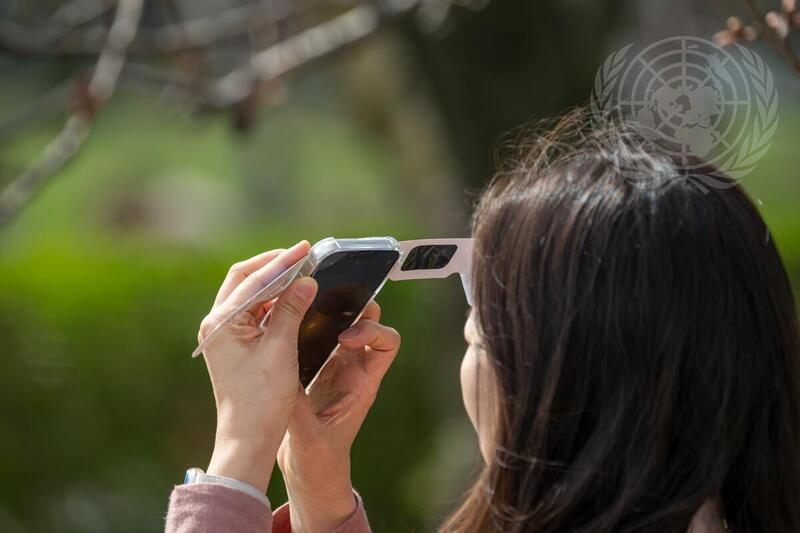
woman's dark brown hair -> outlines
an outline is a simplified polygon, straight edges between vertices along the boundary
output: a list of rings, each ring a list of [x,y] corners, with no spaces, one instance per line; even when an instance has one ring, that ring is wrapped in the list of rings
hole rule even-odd
[[[495,454],[444,530],[523,532],[685,532],[693,515],[706,500],[718,501],[732,532],[800,532],[800,344],[796,311],[787,274],[765,223],[742,188],[713,168],[697,165],[689,175],[671,156],[618,127],[587,132],[585,116],[578,110],[561,121],[552,132],[526,143],[525,156],[509,159],[482,196],[473,222],[476,247],[474,274],[477,322],[499,391]],[[708,176],[726,188],[704,186]]]

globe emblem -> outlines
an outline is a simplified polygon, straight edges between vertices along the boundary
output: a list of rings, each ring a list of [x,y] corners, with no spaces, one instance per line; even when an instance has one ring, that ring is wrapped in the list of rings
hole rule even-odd
[[[627,60],[630,45],[610,56],[598,72],[592,102],[592,111],[622,123],[640,134],[643,138],[655,141],[658,149],[669,153],[687,171],[710,164],[737,179],[754,168],[756,161],[768,148],[777,123],[777,96],[771,74],[762,59],[755,53],[739,45],[723,48],[705,39],[684,36],[665,39],[649,45]]]

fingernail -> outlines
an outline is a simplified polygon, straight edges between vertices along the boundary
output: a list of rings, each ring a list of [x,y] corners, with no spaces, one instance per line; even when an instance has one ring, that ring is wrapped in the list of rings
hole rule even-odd
[[[296,283],[295,288],[296,293],[302,300],[310,300],[313,296],[314,290],[311,281],[307,279],[301,279]]]
[[[354,328],[349,328],[341,333],[338,337],[343,340],[348,340],[356,337],[358,331]]]

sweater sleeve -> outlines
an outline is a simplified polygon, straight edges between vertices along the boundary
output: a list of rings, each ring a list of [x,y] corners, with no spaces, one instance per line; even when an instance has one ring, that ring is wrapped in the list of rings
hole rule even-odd
[[[358,493],[354,491],[357,506],[353,513],[341,524],[330,533],[371,533],[371,531],[367,518],[362,499]],[[289,502],[287,502],[278,508],[273,514],[273,518],[272,533],[291,533],[290,512]]]
[[[241,491],[222,485],[206,483],[196,483],[189,485],[178,485],[172,490],[166,522],[165,533],[291,533],[289,505],[285,503],[272,514],[268,505]],[[371,533],[361,497],[356,493],[357,506],[353,514],[331,533]]]
[[[188,485],[177,485],[172,491],[166,520],[165,533],[265,533],[271,531],[272,519],[269,506],[244,492],[223,485],[208,483],[197,483]]]

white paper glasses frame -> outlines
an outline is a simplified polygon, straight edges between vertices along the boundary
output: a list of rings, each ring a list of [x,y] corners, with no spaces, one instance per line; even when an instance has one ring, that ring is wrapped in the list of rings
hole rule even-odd
[[[473,306],[472,281],[472,268],[473,238],[453,238],[451,239],[425,239],[404,241],[398,242],[403,251],[402,257],[389,273],[388,279],[395,281],[415,279],[436,279],[445,278],[456,273],[460,275],[468,304]],[[445,263],[440,268],[425,267],[426,260],[428,265],[436,264],[437,259]],[[415,254],[426,256],[420,260],[414,258]],[[423,265],[418,268],[414,268],[414,264]]]

